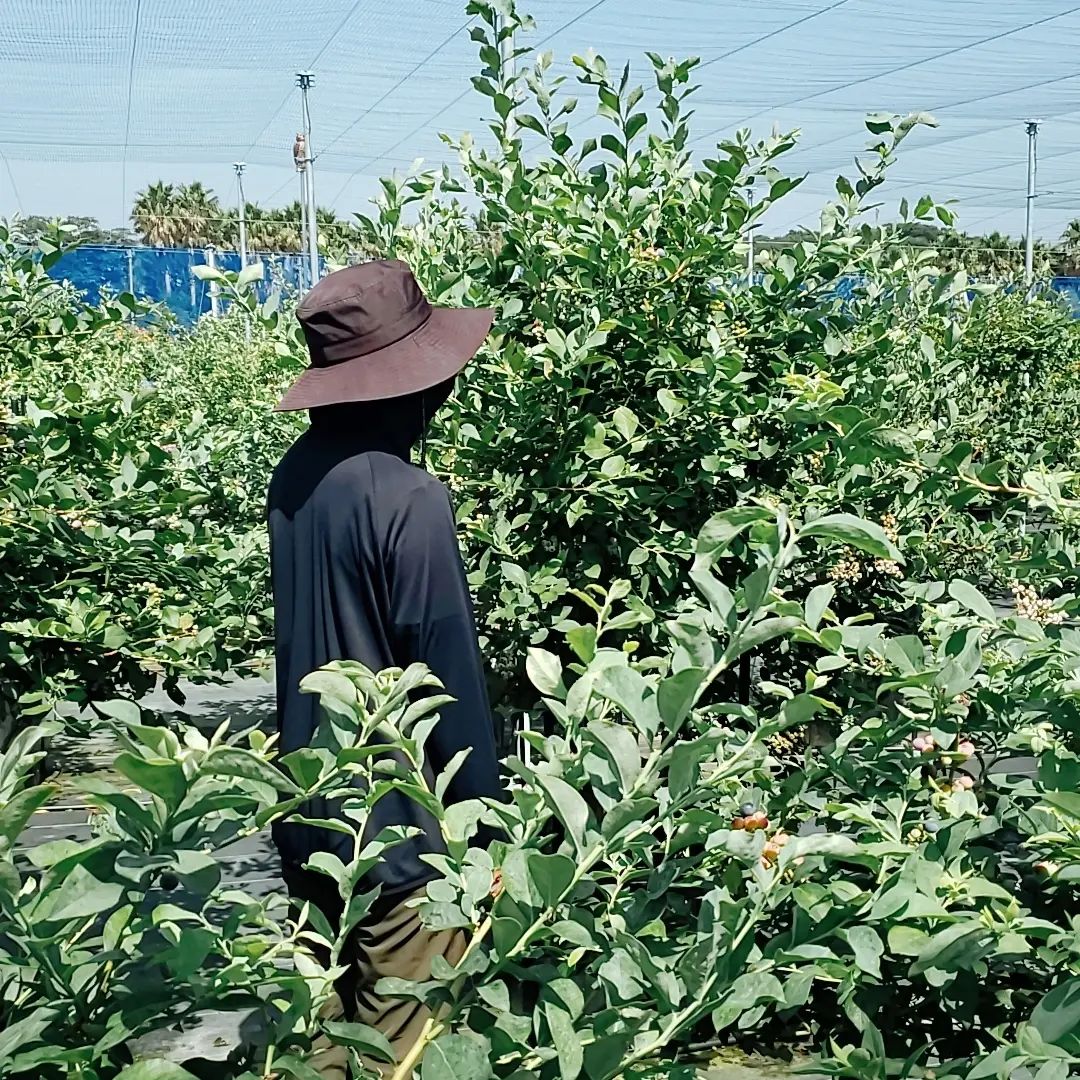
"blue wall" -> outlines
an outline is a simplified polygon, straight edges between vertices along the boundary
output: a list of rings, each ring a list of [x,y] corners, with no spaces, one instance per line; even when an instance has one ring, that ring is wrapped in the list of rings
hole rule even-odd
[[[192,267],[206,264],[205,252],[174,249],[82,246],[64,255],[50,271],[54,277],[66,279],[86,295],[91,303],[97,303],[103,290],[115,294],[130,291],[141,298],[165,304],[183,324],[193,323],[199,316],[210,311],[210,284],[193,276]],[[257,286],[261,299],[265,299],[275,287],[297,293],[306,289],[308,261],[306,255],[292,254],[265,255],[260,253],[249,258],[262,260],[266,270],[263,281]],[[218,251],[215,264],[221,269],[240,270],[240,261],[238,253]]]
[[[147,248],[125,248],[83,246],[75,249],[63,257],[52,270],[54,276],[67,279],[96,303],[103,288],[115,294],[132,290],[138,297],[165,304],[183,324],[189,324],[210,310],[210,285],[192,275],[191,267],[206,264],[203,251]],[[258,288],[261,299],[265,299],[276,286],[287,292],[302,293],[307,286],[307,256],[298,254],[253,255],[264,262],[266,273]],[[1080,317],[1080,277],[1052,278],[1051,287],[1062,294],[1076,317]],[[217,252],[217,266],[237,271],[241,264],[236,252]]]

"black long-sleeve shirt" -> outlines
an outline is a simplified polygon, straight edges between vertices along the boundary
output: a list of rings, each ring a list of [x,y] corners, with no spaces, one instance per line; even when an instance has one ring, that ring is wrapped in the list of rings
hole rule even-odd
[[[454,515],[444,486],[408,461],[409,432],[393,422],[393,406],[388,402],[370,431],[356,430],[355,422],[314,425],[285,455],[272,477],[268,506],[276,630],[278,718],[282,754],[310,744],[319,722],[318,698],[298,692],[302,677],[336,659],[356,659],[374,671],[424,662],[456,700],[440,709],[441,718],[427,744],[429,759],[437,774],[462,747],[472,751],[448,788],[446,802],[501,796],[494,736],[470,598],[457,543]],[[413,825],[424,834],[392,849],[364,884],[381,884],[384,894],[414,889],[436,875],[419,855],[441,849],[436,822],[413,801],[394,792],[377,802],[366,835],[372,837],[388,825]],[[301,865],[316,851],[332,851],[348,863],[353,842],[342,833],[286,821],[275,826],[274,837],[284,861]],[[306,817],[336,816],[335,808],[324,801],[303,808]]]

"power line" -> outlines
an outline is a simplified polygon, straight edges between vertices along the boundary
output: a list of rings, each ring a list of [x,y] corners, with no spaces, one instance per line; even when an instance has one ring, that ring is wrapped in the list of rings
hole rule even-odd
[[[375,157],[367,159],[353,172],[348,176],[329,205],[334,206],[353,179],[364,169],[370,167],[387,158],[422,131],[426,129],[467,96],[474,90],[470,80],[469,85],[458,95],[434,114],[419,124],[395,144]],[[536,43],[537,50],[558,35],[576,24],[607,2],[607,0],[595,0],[590,6]]]
[[[458,27],[412,68],[386,91],[371,105],[359,114],[345,129],[326,144],[320,151],[318,156],[324,154],[358,125],[362,119],[371,113],[390,96],[399,89],[465,29],[473,22],[475,17],[472,17]]]
[[[122,211],[127,214],[127,163],[128,145],[130,140],[133,96],[133,88],[135,65],[138,44],[142,5],[142,0],[137,0],[134,17],[129,63],[126,110],[124,145],[122,160],[121,174],[122,194]]]
[[[932,107],[934,111],[957,108],[970,104],[979,104],[988,100],[1079,78],[1076,74],[1038,81],[1022,86],[960,101]],[[993,133],[1001,128],[993,128],[988,131],[972,132],[954,135],[932,141],[914,149],[922,150],[937,149],[943,145]],[[792,156],[824,148],[850,138],[850,132],[825,142],[799,148]]]
[[[776,29],[753,40],[698,65],[696,71],[702,70],[720,61],[731,57],[763,42],[771,39],[832,11],[846,4],[850,0],[835,0],[835,2],[824,8],[801,17],[790,23]]]
[[[1019,159],[1015,159],[1005,163],[989,166],[974,170],[967,170],[961,173],[957,173],[934,179],[933,184],[944,184],[954,180],[962,181],[966,178],[994,172],[1007,168],[1014,167]],[[1044,162],[1070,156],[1080,153],[1080,149],[1074,148],[1069,150],[1063,151],[1048,155],[1040,155],[1040,162]],[[898,188],[893,191],[906,191],[918,186],[913,183]],[[1049,118],[1054,118],[1052,113]]]
[[[311,61],[305,66],[308,70],[312,69],[359,9],[364,0],[355,0],[350,9],[327,39]],[[245,158],[249,156],[259,140],[271,126],[292,98],[296,88],[294,85],[283,98],[274,112],[253,140],[251,144],[242,156]]]
[[[10,161],[0,148],[0,160],[2,160],[11,185],[16,204],[21,215],[25,213],[22,201],[10,162]]]
[[[695,69],[695,74],[710,66],[784,33],[846,4],[850,0],[835,0],[835,2],[824,8],[803,16],[778,28],[697,65]],[[569,131],[577,130],[597,117],[595,113],[593,115],[584,117],[570,126]]]
[[[833,93],[918,67],[933,62],[1000,40],[1036,26],[1062,18],[1080,10],[1078,6],[1060,13],[1029,22],[1013,29],[999,32],[969,44],[952,48],[923,59],[907,63],[882,72],[860,78],[776,105],[771,105],[747,117],[736,124],[736,129],[740,129],[766,113],[799,105]],[[691,145],[712,137],[726,129],[726,125],[689,140]]]

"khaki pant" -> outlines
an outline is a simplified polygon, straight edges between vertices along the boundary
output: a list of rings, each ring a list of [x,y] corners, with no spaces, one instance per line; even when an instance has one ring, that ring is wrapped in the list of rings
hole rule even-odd
[[[399,1062],[415,1043],[431,1012],[415,1000],[380,999],[373,990],[379,979],[387,977],[424,981],[430,978],[432,960],[439,955],[455,965],[464,953],[465,939],[461,931],[430,932],[422,925],[417,909],[406,906],[408,901],[425,894],[424,888],[378,905],[350,936],[340,960],[349,969],[321,1015],[324,1020],[344,1019],[374,1027],[388,1039]],[[301,870],[285,869],[285,882],[294,901],[315,903],[335,926],[344,908],[334,884],[324,876]],[[324,1038],[316,1042],[311,1064],[324,1080],[348,1080],[348,1051],[332,1045]],[[365,1061],[366,1066],[386,1076],[394,1070],[383,1062]]]

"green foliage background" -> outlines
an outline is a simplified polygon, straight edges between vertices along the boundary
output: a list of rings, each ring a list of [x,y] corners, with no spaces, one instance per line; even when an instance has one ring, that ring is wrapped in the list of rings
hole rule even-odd
[[[734,139],[700,162],[687,154],[694,63],[648,56],[649,90],[595,56],[575,58],[579,87],[609,127],[601,140],[574,141],[569,119],[578,107],[544,55],[510,73],[498,45],[520,20],[512,8],[472,2],[482,68],[474,86],[491,101],[496,151],[457,139],[460,168],[387,179],[374,212],[357,223],[367,248],[409,261],[435,303],[495,305],[496,331],[438,420],[428,462],[454,493],[497,709],[514,722],[525,708],[545,718],[509,807],[446,807],[411,774],[386,772],[443,820],[448,850],[424,911],[431,925],[461,927],[472,943],[464,965],[398,991],[450,1007],[422,1044],[421,1076],[599,1077],[648,1075],[706,1042],[824,1049],[832,1076],[1026,1076],[1057,1080],[1077,1061],[1077,802],[1076,466],[1078,330],[1056,303],[975,285],[905,239],[915,225],[952,220],[931,198],[902,208],[896,224],[868,225],[865,214],[910,130],[930,117],[870,117],[869,146],[812,233],[762,251],[748,280],[746,232],[799,184],[783,171],[795,135]],[[129,1040],[205,1008],[257,1007],[278,1041],[270,1058],[237,1048],[231,1077],[300,1076],[320,1036],[378,1057],[371,1033],[319,1024],[329,980],[306,947],[333,931],[222,888],[212,852],[371,767],[368,725],[389,719],[418,767],[423,747],[406,700],[424,674],[323,673],[310,684],[353,741],[279,763],[265,737],[158,728],[135,703],[149,689],[259,665],[270,644],[263,500],[268,471],[303,423],[269,410],[305,358],[291,313],[249,294],[257,269],[218,276],[230,314],[182,334],[127,295],[92,309],[46,275],[66,241],[55,231],[28,248],[0,230],[0,562],[9,585],[0,622],[0,702],[7,755],[0,770],[1,1074],[136,1080]],[[26,725],[60,713],[70,726],[109,725],[123,742],[118,768],[140,797],[90,782],[86,796],[101,816],[93,844],[44,851],[30,872],[13,851],[20,830],[52,791],[32,782],[42,733]],[[489,855],[467,851],[469,830],[495,814],[509,839]],[[358,841],[353,866],[321,868],[341,883],[357,880],[366,857]],[[167,974],[136,1011],[124,986],[150,984],[152,970]]]

